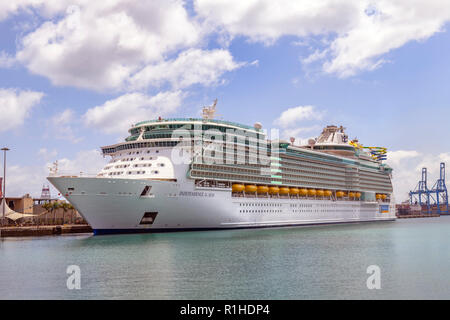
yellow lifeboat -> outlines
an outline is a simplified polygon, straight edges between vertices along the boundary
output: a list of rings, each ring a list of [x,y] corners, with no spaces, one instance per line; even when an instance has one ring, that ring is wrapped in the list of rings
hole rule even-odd
[[[290,194],[293,195],[298,195],[300,192],[301,191],[297,188],[290,188],[289,191]]]
[[[355,198],[356,194],[353,192],[349,192],[349,194],[348,194],[350,198]]]
[[[289,188],[287,187],[282,187],[279,189],[279,193],[283,195],[285,195],[289,194]]]
[[[320,197],[324,197],[325,195],[325,194],[324,190],[317,190],[316,193],[317,196]]]
[[[339,198],[343,198],[345,194],[343,193],[345,192],[339,191],[336,192],[336,197]]]
[[[356,198],[359,199],[360,199],[362,195],[361,192],[357,192],[355,195]]]
[[[380,194],[376,194],[376,198],[377,200],[381,200],[382,199],[382,195]]]
[[[316,196],[317,193],[315,189],[308,189],[308,196],[312,196],[310,197],[315,196]]]
[[[257,186],[255,185],[246,185],[245,188],[245,192],[248,193],[253,193],[257,192]]]
[[[261,194],[265,194],[269,192],[269,187],[265,186],[258,186],[257,189],[257,193]]]
[[[386,200],[387,199],[387,195],[386,194],[382,194],[382,200]]]
[[[332,191],[328,190],[325,190],[324,193],[326,197],[331,197],[332,195]]]
[[[307,196],[308,194],[308,190],[306,189],[300,189],[300,195],[303,196]]]
[[[269,193],[272,194],[278,194],[279,192],[279,188],[277,187],[272,186],[270,187],[269,188]]]
[[[232,187],[232,192],[243,192],[245,190],[245,186],[241,184],[233,184]]]

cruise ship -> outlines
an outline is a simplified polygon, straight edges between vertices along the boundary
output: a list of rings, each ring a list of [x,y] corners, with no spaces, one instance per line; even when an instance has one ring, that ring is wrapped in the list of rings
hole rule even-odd
[[[383,162],[384,158],[375,155],[355,141],[350,141],[343,127],[327,126],[317,139],[310,139],[306,145],[297,144],[293,137],[288,141],[268,137],[268,133],[259,122],[252,126],[215,119],[216,103],[203,109],[203,118],[159,119],[137,123],[129,129],[129,135],[123,142],[101,148],[104,156],[110,157],[109,163],[95,176],[61,174],[54,167],[48,179],[91,225],[95,234],[231,229],[248,228],[287,227],[309,225],[385,221],[395,220],[395,209],[391,179],[393,170]]]

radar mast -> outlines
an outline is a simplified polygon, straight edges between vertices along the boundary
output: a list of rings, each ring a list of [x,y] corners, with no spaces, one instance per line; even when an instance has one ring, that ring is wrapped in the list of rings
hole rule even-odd
[[[204,106],[203,109],[203,119],[205,120],[209,120],[214,119],[215,114],[216,110],[216,107],[218,99],[216,98],[212,106]]]

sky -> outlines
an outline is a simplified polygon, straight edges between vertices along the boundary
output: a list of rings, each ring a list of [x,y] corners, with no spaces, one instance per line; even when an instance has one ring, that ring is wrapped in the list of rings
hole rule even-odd
[[[107,160],[101,156],[100,147],[122,141],[133,123],[163,117],[199,117],[202,107],[218,99],[218,118],[250,125],[260,121],[266,129],[278,128],[284,138],[295,137],[298,142],[318,136],[325,125],[344,125],[351,139],[357,137],[363,145],[388,147],[388,164],[394,168],[394,187],[397,201],[403,201],[418,182],[422,166],[429,167],[431,186],[437,178],[440,162],[450,163],[450,58],[450,34],[447,30],[450,22],[450,0],[323,0],[319,1],[305,0],[196,0],[192,1],[170,0],[17,0],[0,2],[0,145],[9,147],[7,166],[7,195],[20,196],[26,193],[39,196],[52,162],[58,159],[60,171],[75,173],[97,173]]]

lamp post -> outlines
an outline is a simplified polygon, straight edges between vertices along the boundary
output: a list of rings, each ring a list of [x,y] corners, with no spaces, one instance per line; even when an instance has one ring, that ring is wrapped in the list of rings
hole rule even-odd
[[[3,204],[2,211],[3,209],[2,218],[2,225],[4,225],[5,214],[6,204],[6,193],[5,195],[6,189],[6,151],[7,151],[11,150],[5,147],[1,149],[4,153],[4,165],[3,184]]]

